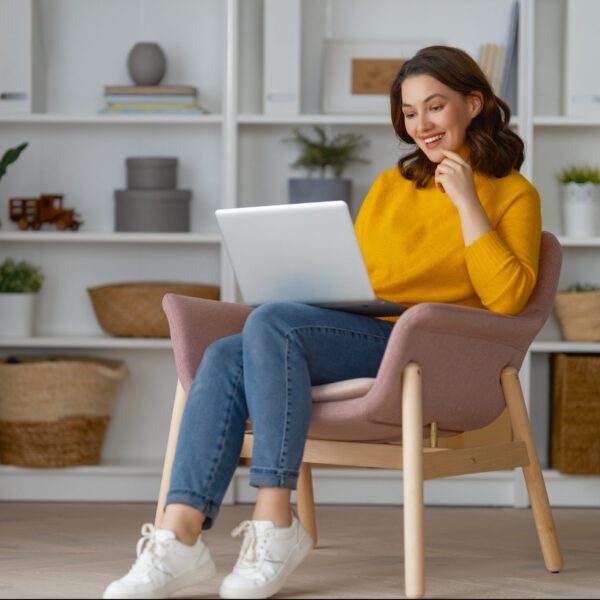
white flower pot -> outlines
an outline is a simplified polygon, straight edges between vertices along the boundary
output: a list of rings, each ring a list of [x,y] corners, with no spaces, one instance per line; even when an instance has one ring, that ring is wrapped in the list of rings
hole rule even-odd
[[[37,294],[33,293],[0,293],[0,336],[5,337],[31,337],[34,333],[35,302]]]
[[[563,184],[563,212],[564,232],[566,236],[579,237],[592,237],[597,234],[600,202],[600,185],[589,183],[580,184],[574,183]]]

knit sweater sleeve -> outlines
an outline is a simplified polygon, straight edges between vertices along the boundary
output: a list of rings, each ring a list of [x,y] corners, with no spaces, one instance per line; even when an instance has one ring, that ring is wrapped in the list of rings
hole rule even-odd
[[[492,311],[509,315],[517,314],[524,308],[536,284],[541,240],[541,210],[539,194],[533,186],[527,186],[519,190],[509,202],[494,229],[481,236],[464,249],[467,268],[473,287],[484,305]]]

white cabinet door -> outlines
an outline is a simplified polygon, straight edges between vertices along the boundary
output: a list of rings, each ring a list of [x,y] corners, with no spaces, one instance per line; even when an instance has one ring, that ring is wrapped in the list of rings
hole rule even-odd
[[[32,49],[32,0],[0,0],[0,113],[26,113],[31,112]]]

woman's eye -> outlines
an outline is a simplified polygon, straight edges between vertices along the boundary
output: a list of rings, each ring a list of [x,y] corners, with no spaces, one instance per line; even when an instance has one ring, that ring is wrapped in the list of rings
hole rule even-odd
[[[431,107],[434,112],[436,112],[442,109],[443,107],[443,105],[435,105]]]
[[[415,113],[405,113],[404,115],[406,119],[410,119],[414,117],[415,115]]]

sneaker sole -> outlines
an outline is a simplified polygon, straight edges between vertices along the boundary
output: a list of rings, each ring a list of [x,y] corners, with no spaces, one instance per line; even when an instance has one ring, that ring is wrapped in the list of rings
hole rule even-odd
[[[274,580],[263,586],[250,589],[237,588],[221,585],[219,592],[220,597],[224,599],[255,600],[269,598],[281,590],[290,574],[300,565],[310,552],[313,547],[312,539],[308,533],[304,531],[304,535],[298,542],[293,551],[295,555],[288,564],[286,564],[282,570]]]
[[[148,598],[155,599],[168,598],[177,593],[187,588],[200,584],[216,575],[217,571],[216,567],[213,561],[211,561],[178,577],[174,580],[157,589],[149,591],[131,594],[123,593],[113,593],[109,595],[103,595],[103,599],[117,600],[136,599],[143,599]]]

